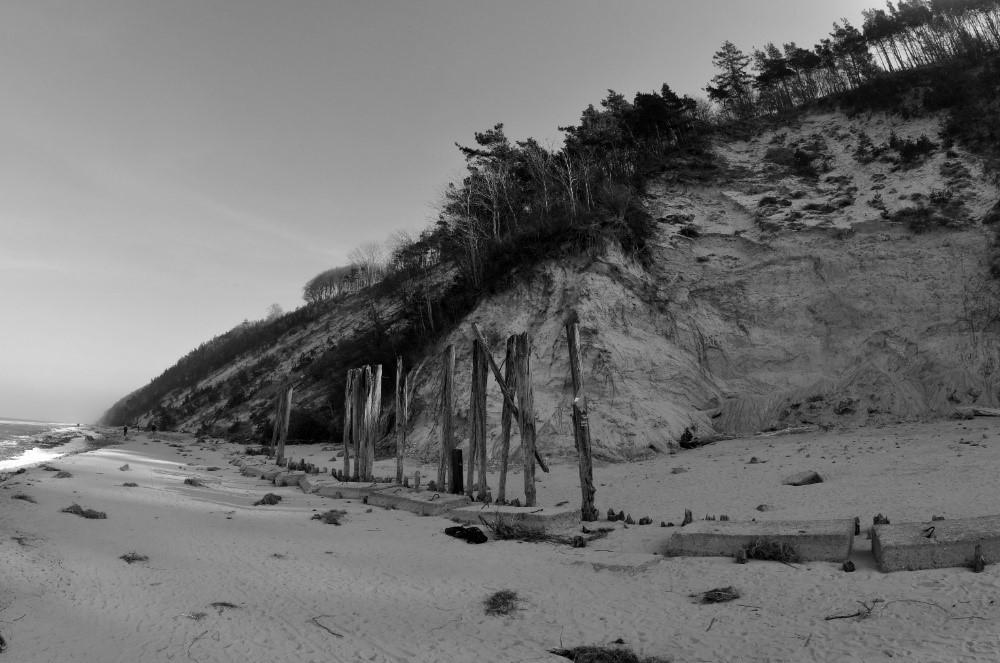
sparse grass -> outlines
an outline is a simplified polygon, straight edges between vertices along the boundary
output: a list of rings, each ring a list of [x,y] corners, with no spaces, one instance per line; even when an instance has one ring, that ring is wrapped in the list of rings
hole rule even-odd
[[[516,592],[509,590],[500,590],[487,597],[484,601],[485,614],[491,616],[508,615],[518,609],[520,600]]]
[[[19,493],[12,495],[12,499],[20,500],[32,503],[37,503],[35,499],[31,496],[27,494],[23,493]]]
[[[599,527],[593,530],[583,527],[581,535],[568,536],[547,533],[543,530],[527,527],[499,514],[491,518],[479,516],[480,523],[492,533],[493,540],[514,540],[528,542],[546,542],[567,545],[574,547],[585,547],[587,543],[607,537],[609,533],[616,530],[612,527]]]
[[[134,482],[125,482],[121,485],[124,487],[138,487],[138,484]]]
[[[528,528],[523,525],[503,516],[498,514],[498,515],[490,519],[479,515],[479,519],[483,526],[491,531],[495,540],[543,541],[549,539],[543,530]]]
[[[272,493],[267,493],[258,501],[254,502],[254,506],[265,505],[273,505],[278,504],[282,500],[282,496]]]
[[[746,545],[745,550],[747,559],[763,560],[768,561],[777,561],[785,563],[793,563],[800,562],[801,559],[796,549],[792,545],[774,540],[758,538]]]
[[[89,519],[106,519],[107,516],[105,512],[97,511],[89,508],[85,509],[75,503],[61,510],[61,512],[74,514]]]
[[[341,519],[346,515],[346,511],[333,509],[320,514],[314,514],[311,519],[315,520],[319,520],[327,524],[337,525],[337,526],[341,525]]]
[[[700,602],[704,604],[726,602],[734,600],[740,597],[740,593],[732,585],[727,587],[717,588],[698,594],[690,595],[693,597],[700,597]]]
[[[58,471],[54,476],[54,478],[60,479],[65,478],[70,478],[73,476],[71,472],[65,471]]]
[[[629,648],[625,647],[580,646],[570,649],[554,649],[549,652],[577,663],[671,663],[669,659],[657,657],[640,657]]]
[[[193,477],[189,477],[184,480],[185,485],[195,486],[200,487],[205,485],[200,479]]]
[[[130,564],[138,562],[144,562],[149,560],[148,556],[143,554],[138,553],[134,551],[131,551],[119,557],[127,563]]]

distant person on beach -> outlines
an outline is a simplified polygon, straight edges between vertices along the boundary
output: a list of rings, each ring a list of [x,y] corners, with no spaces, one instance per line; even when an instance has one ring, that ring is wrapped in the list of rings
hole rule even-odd
[[[128,429],[127,425],[125,426],[123,426],[123,439],[126,439],[127,437]]]

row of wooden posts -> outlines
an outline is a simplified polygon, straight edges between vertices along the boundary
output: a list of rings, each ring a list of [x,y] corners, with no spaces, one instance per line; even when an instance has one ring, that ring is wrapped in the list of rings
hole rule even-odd
[[[507,338],[503,374],[479,328],[473,323],[472,375],[469,413],[470,427],[466,476],[462,477],[461,451],[456,451],[453,416],[454,395],[455,349],[451,344],[444,350],[441,397],[441,439],[437,484],[439,491],[461,492],[462,486],[467,495],[481,501],[507,502],[507,480],[512,423],[516,420],[520,436],[524,483],[524,506],[536,506],[535,475],[536,462],[546,473],[548,468],[537,450],[530,359],[532,345],[526,332]],[[363,481],[372,481],[376,446],[380,431],[382,366],[376,365],[348,370],[345,390],[343,441],[343,476]],[[572,322],[566,325],[573,393],[572,418],[581,489],[581,516],[584,521],[597,520],[587,401],[583,389],[578,323]],[[404,376],[402,358],[397,358],[395,393],[396,482],[402,484],[409,406],[416,380],[423,364]],[[501,436],[498,449],[499,473],[497,492],[494,500],[487,484],[487,381],[491,371],[502,395]],[[280,388],[275,400],[275,423],[269,455],[276,455],[278,464],[283,463],[293,389],[289,384]]]

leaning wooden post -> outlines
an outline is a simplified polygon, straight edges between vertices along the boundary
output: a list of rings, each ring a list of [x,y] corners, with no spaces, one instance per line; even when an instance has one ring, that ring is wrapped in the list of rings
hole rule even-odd
[[[566,325],[566,331],[569,349],[571,374],[573,386],[572,416],[575,444],[578,456],[580,482],[582,498],[581,507],[581,521],[594,521],[598,519],[598,513],[594,503],[595,488],[593,481],[593,469],[587,399],[583,392],[582,373],[582,366],[580,354],[579,327],[575,321]]]
[[[293,387],[288,385],[286,395],[284,399],[284,403],[281,432],[278,442],[278,446],[276,462],[280,466],[284,460],[284,453],[288,432],[292,401]]]
[[[490,352],[486,353],[490,368],[492,371],[498,386],[506,402],[511,408],[513,416],[520,418],[519,414],[519,410],[515,403],[516,398],[516,394],[508,388],[499,368]],[[474,334],[483,343],[484,347],[488,347],[484,336],[476,323],[472,323],[472,329]],[[548,467],[536,448],[535,453],[535,459],[543,471],[549,473]]]
[[[469,453],[466,492],[471,498],[475,490],[477,499],[484,500],[486,495],[485,466],[486,426],[486,402],[487,362],[485,354],[487,350],[478,339],[474,339],[472,354],[472,377],[471,381]],[[475,482],[477,466],[479,470],[479,483]]]
[[[450,492],[452,488],[451,484],[447,482],[449,474],[449,467],[451,460],[451,451],[453,447],[453,398],[455,353],[454,346],[450,345],[444,351],[441,404],[442,430],[440,457],[437,486],[440,492]]]
[[[535,506],[536,496],[534,481],[535,451],[535,428],[532,385],[530,367],[530,340],[527,333],[522,333],[517,336],[517,364],[518,370],[517,387],[519,416],[524,474],[525,506]]]
[[[366,412],[365,431],[366,447],[365,480],[370,482],[373,478],[375,455],[375,448],[380,431],[379,425],[381,410],[381,395],[382,365],[378,364],[370,373],[369,390]]]
[[[402,357],[398,355],[396,365],[395,396],[395,430],[396,452],[396,484],[403,484],[403,464],[405,448],[406,408],[404,404],[405,399],[405,385],[403,375],[403,362]]]
[[[351,436],[353,416],[352,417],[353,401],[353,391],[355,387],[355,369],[348,369],[345,386],[345,397],[343,431],[343,480],[348,480],[350,476]]]
[[[500,459],[500,471],[498,483],[497,503],[502,504],[506,501],[505,491],[508,467],[511,427],[513,415],[510,403],[504,398],[502,413],[502,421]],[[516,392],[516,337],[511,335],[507,340],[504,370],[504,379],[508,387]]]

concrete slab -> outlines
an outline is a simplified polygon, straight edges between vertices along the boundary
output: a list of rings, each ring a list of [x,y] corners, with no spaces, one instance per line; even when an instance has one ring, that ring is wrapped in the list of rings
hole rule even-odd
[[[464,495],[458,495],[428,491],[413,491],[401,486],[395,485],[371,494],[368,499],[369,505],[406,510],[421,515],[441,515],[471,503],[471,499]]]
[[[498,519],[514,525],[533,530],[548,531],[567,529],[580,526],[580,510],[572,507],[530,507],[502,506],[478,504],[451,510],[450,517],[459,522],[481,525],[481,518],[490,524]]]
[[[872,549],[879,568],[884,572],[970,566],[976,545],[980,545],[984,560],[988,564],[1000,562],[1000,515],[982,517],[915,523],[905,523],[873,526]]]
[[[759,539],[790,545],[795,549],[802,561],[842,561],[848,558],[852,550],[855,526],[853,519],[809,521],[760,521],[756,522],[712,521],[698,521],[673,531],[662,554],[669,556],[734,556],[752,542]]]
[[[379,483],[341,482],[326,475],[304,475],[299,480],[299,486],[306,492],[336,499],[362,499],[382,490],[393,487],[391,484]]]
[[[307,473],[302,471],[296,471],[290,472],[286,471],[282,471],[273,476],[272,483],[276,486],[298,486],[301,479],[307,475]]]

